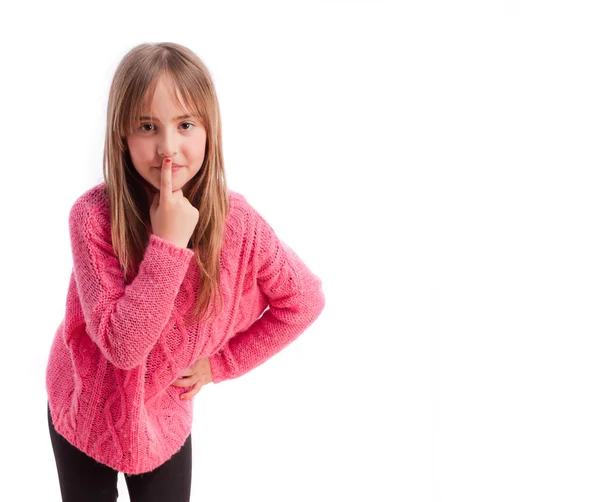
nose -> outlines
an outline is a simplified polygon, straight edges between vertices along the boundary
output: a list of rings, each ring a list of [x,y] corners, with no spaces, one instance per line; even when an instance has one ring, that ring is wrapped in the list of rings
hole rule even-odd
[[[172,158],[176,156],[178,152],[178,148],[176,135],[167,131],[159,137],[157,148],[158,148],[158,152],[161,157],[170,157]]]

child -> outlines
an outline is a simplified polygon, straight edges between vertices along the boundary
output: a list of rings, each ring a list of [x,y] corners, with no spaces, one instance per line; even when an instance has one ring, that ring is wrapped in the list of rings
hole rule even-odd
[[[65,316],[55,334],[47,365],[48,421],[63,500],[116,501],[118,472],[124,472],[131,501],[189,501],[191,483],[191,431],[193,412],[191,397],[205,383],[237,378],[259,365],[296,339],[319,316],[325,305],[321,282],[240,193],[227,189],[223,161],[219,105],[210,74],[200,59],[188,49],[175,43],[141,44],[126,54],[116,70],[109,94],[104,156],[104,182],[88,190],[75,201],[68,216],[74,266],[68,288]]]

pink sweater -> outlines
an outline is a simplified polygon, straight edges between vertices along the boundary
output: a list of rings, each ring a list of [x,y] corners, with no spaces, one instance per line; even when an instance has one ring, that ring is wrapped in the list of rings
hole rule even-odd
[[[68,217],[73,259],[73,267],[67,294],[65,316],[58,327],[50,351],[46,372],[46,385],[51,416],[57,431],[71,443],[91,457],[121,472],[135,474],[151,471],[179,451],[191,430],[193,415],[193,400],[180,400],[179,395],[192,388],[170,385],[198,358],[208,358],[214,383],[239,377],[261,364],[293,341],[313,323],[326,305],[320,280],[283,241],[279,240],[271,227],[241,194],[229,190],[230,206],[221,254],[221,282],[224,300],[222,313],[215,319],[185,327],[181,315],[193,311],[200,277],[192,250],[181,248],[152,234],[135,278],[126,285],[111,243],[110,215],[104,182],[86,192],[74,202]]]

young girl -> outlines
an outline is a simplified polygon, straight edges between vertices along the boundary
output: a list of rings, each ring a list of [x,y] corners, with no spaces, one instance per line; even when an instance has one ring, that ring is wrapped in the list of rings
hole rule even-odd
[[[116,70],[109,94],[104,156],[104,180],[76,199],[68,216],[73,265],[67,296],[65,316],[55,334],[47,365],[48,421],[63,501],[113,501],[117,499],[117,474],[124,472],[131,501],[189,501],[191,486],[191,431],[194,405],[191,398],[205,383],[237,378],[266,361],[298,337],[319,316],[325,305],[321,282],[241,194],[227,189],[223,161],[219,104],[210,74],[200,59],[188,49],[175,43],[141,44],[126,54]]]

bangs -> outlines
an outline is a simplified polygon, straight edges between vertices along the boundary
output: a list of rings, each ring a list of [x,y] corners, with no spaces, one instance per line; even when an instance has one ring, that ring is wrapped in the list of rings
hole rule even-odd
[[[135,133],[140,124],[140,117],[147,115],[154,116],[154,112],[150,104],[160,77],[165,77],[166,84],[171,98],[181,110],[181,114],[188,114],[200,121],[205,128],[207,127],[207,111],[205,103],[196,101],[202,101],[194,99],[194,94],[186,84],[185,79],[180,79],[179,83],[171,73],[163,72],[151,81],[147,88],[126,100],[121,109],[122,115],[118,125],[118,134],[123,137],[130,135]]]

